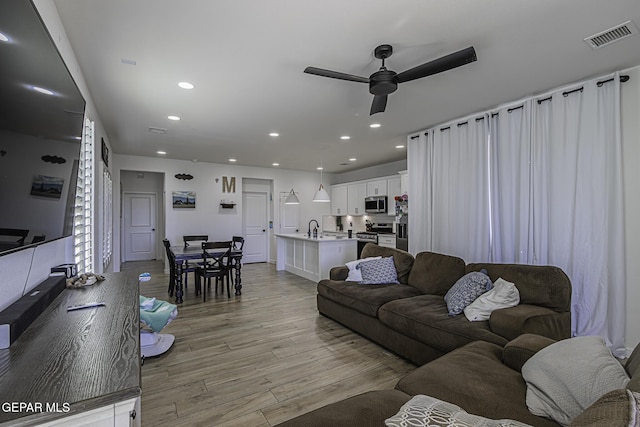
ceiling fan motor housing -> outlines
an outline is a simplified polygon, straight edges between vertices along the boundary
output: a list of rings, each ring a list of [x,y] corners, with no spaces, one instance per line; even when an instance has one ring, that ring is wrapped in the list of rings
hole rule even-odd
[[[369,90],[371,94],[376,95],[386,95],[395,92],[397,89],[398,83],[396,77],[397,73],[393,71],[385,69],[381,69],[370,76],[369,86]]]

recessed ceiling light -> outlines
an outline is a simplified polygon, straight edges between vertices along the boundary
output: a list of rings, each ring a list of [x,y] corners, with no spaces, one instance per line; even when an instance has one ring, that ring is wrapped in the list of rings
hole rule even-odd
[[[193,89],[194,87],[195,86],[191,83],[187,82],[180,82],[179,81],[178,86],[184,89]]]
[[[272,163],[272,166],[278,166],[281,164],[277,163]]]
[[[33,86],[33,89],[38,92],[44,94],[49,95],[53,95],[53,92],[50,90],[36,86]]]
[[[161,155],[165,155],[168,154],[164,151],[157,151],[157,154]]]
[[[229,162],[237,162],[237,159],[233,158],[228,159]]]
[[[173,115],[169,115],[167,118],[170,120],[177,121],[179,121],[181,117]]]
[[[381,124],[377,123],[373,123],[369,125],[371,129],[372,128],[380,128],[381,126]]]
[[[269,133],[269,136],[274,137],[278,137],[279,135],[280,134],[276,132],[273,132]]]
[[[350,136],[344,135],[340,137],[340,139],[345,140],[349,140],[350,138]]]
[[[403,145],[396,145],[395,147],[396,149],[400,149],[406,147]]]
[[[4,42],[8,42],[9,40],[7,36],[5,34],[1,33],[0,34],[0,41]]]
[[[318,169],[316,170],[323,170],[323,167],[321,166],[316,168]]]
[[[358,159],[354,158],[350,158],[349,161],[352,162],[356,161]]]

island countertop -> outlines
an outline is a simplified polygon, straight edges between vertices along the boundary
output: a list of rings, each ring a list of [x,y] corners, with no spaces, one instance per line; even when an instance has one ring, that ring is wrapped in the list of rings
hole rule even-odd
[[[277,255],[276,270],[284,270],[316,282],[320,280],[329,278],[330,269],[335,266],[342,265],[357,258],[357,239],[340,236],[327,236],[309,237],[305,234],[276,234],[277,240]]]

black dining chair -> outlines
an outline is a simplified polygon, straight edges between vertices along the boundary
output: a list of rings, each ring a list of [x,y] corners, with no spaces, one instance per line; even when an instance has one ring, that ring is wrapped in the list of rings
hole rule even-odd
[[[239,270],[241,267],[242,257],[243,253],[244,237],[240,236],[232,236],[232,244],[229,263],[229,279],[233,279],[233,275],[234,269],[237,273],[236,277],[239,277]],[[235,287],[237,284],[235,279],[233,281]]]
[[[230,287],[228,274],[229,270],[229,263],[232,241],[225,241],[221,242],[202,242],[203,258],[203,264],[197,266],[195,271],[196,281],[196,294],[202,291],[203,297],[203,302],[206,301],[206,293],[211,284],[211,279],[215,277],[215,293],[218,294],[218,283],[222,281],[222,293],[224,293],[224,280],[227,279],[227,291],[229,299],[230,297]],[[208,279],[205,287],[204,283],[204,279]]]
[[[170,242],[167,238],[163,239],[163,244],[165,248],[167,257],[169,264],[170,272],[169,285],[168,292],[170,296],[173,296],[173,292],[175,287],[176,260],[174,255],[170,249]]]
[[[188,275],[190,273],[194,273],[196,268],[203,263],[203,259],[194,259],[186,262],[183,269],[184,277],[184,286],[185,290],[187,289]],[[183,238],[184,247],[185,249],[195,242],[199,245],[204,242],[208,242],[209,236],[207,235],[184,235]]]

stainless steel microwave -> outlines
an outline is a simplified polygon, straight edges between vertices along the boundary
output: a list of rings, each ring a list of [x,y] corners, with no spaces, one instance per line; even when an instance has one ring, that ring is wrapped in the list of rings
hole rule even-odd
[[[365,213],[387,213],[387,196],[372,196],[365,198]]]

